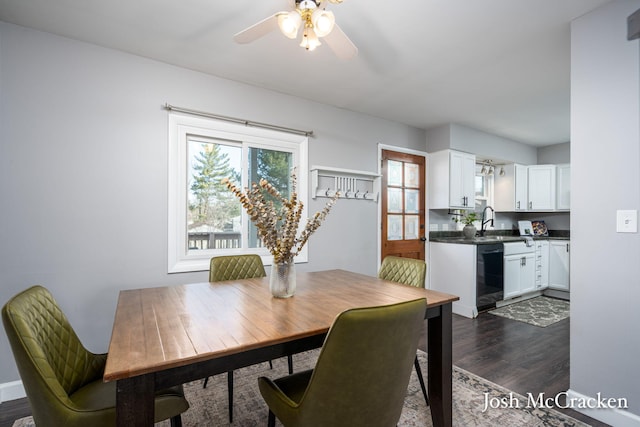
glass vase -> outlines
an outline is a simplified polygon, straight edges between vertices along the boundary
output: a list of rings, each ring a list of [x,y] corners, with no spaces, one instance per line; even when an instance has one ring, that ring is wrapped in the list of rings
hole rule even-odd
[[[273,296],[277,298],[288,298],[294,295],[296,290],[296,281],[295,264],[293,260],[290,261],[277,263],[274,261],[271,267],[270,278],[270,290]]]

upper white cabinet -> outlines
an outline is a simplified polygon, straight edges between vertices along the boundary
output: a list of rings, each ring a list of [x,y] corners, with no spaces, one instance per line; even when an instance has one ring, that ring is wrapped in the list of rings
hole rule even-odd
[[[471,209],[475,208],[475,155],[467,153],[451,150],[444,150],[431,153],[429,159],[429,185],[430,209]]]
[[[563,164],[557,165],[556,180],[556,210],[570,210],[570,164]]]
[[[538,212],[545,211],[568,210],[570,197],[569,165],[532,165],[528,166],[516,164],[504,165],[505,176],[495,176],[495,188],[494,197],[496,210],[509,212],[526,211]]]
[[[528,200],[528,189],[527,166],[519,164],[510,164],[504,166],[505,176],[495,176],[494,199],[494,208],[498,211],[526,211]]]
[[[556,208],[556,165],[536,165],[528,167],[528,209],[532,211],[553,210]]]

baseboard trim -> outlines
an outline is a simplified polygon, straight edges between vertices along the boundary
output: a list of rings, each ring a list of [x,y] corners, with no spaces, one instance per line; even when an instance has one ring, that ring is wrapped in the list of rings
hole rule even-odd
[[[612,426],[621,427],[640,427],[640,416],[629,412],[623,409],[613,408],[600,408],[594,409],[573,407],[571,408],[583,414]],[[584,400],[597,399],[594,397],[584,395],[573,390],[569,389],[567,392],[567,399],[576,399],[586,401]]]
[[[0,384],[0,403],[7,401],[25,398],[26,394],[23,385],[21,381],[14,381],[12,382],[4,383]]]
[[[452,305],[452,313],[460,315],[469,318],[473,318],[477,317],[478,313],[476,307],[471,307],[460,303],[460,301],[455,301]]]

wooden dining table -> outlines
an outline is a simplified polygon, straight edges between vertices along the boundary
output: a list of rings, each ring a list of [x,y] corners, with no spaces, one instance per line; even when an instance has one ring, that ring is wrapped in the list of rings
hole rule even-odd
[[[426,297],[428,369],[428,392],[434,426],[452,426],[452,303],[459,297],[430,290],[402,285],[362,274],[341,270],[297,273],[297,291],[293,297],[286,299],[273,298],[270,293],[268,277],[260,278],[127,290],[120,291],[103,381],[116,381],[116,413],[118,426],[152,426],[154,419],[154,392],[158,390],[304,351],[321,347],[328,330],[339,313],[350,308],[384,305]]]

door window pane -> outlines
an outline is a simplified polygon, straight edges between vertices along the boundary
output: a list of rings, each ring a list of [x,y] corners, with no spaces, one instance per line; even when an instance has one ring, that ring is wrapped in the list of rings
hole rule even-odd
[[[236,248],[241,247],[241,206],[236,197],[226,189],[221,180],[227,177],[236,182],[240,182],[241,172],[241,147],[224,143],[213,139],[192,138],[188,140],[187,157],[188,184],[187,199],[187,218],[188,250],[201,250],[221,248]]]
[[[419,164],[405,163],[405,169],[404,186],[411,188],[419,188]]]
[[[388,203],[387,212],[392,213],[402,213],[403,209],[402,204],[402,189],[394,188],[388,188],[387,191],[388,199]]]
[[[387,162],[388,172],[388,182],[387,182],[389,186],[402,186],[402,182],[403,162],[390,160]]]
[[[419,226],[418,228],[419,221],[419,215],[405,215],[405,232],[404,239],[406,240],[419,239]]]
[[[411,190],[407,189],[405,192],[405,213],[419,213],[419,190]]]
[[[387,234],[387,240],[402,240],[403,230],[402,215],[388,215]]]

